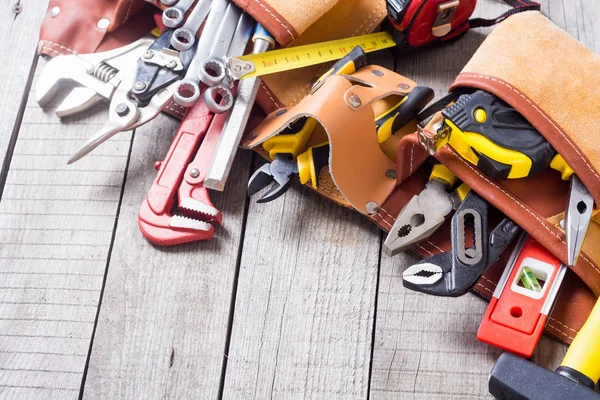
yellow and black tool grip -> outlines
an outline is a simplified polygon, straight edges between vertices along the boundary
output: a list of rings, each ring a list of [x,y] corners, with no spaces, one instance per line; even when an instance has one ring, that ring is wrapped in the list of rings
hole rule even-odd
[[[544,137],[516,110],[495,96],[484,91],[479,90],[471,94],[464,94],[451,106],[442,111],[446,124],[452,129],[450,143],[462,155],[469,159],[468,154],[463,154],[470,150],[474,153],[477,159],[477,166],[493,180],[520,178],[532,176],[542,171],[548,167],[557,153]],[[466,142],[469,146],[461,146],[458,141]]]
[[[561,365],[556,372],[569,377],[576,378],[578,382],[585,383],[585,378],[589,379],[588,385],[593,389],[600,379],[600,302],[598,300],[586,322],[574,339],[565,356]]]
[[[392,108],[376,118],[376,127],[379,143],[383,143],[395,133],[415,118],[418,114],[434,97],[434,92],[431,88],[424,86],[417,86],[408,95],[404,97]]]
[[[298,156],[297,161],[299,176],[301,183],[304,184],[310,180],[313,187],[316,190],[318,186],[318,178],[321,170],[329,164],[329,159],[330,147],[328,142],[327,142],[310,147],[307,151]]]
[[[272,160],[276,154],[290,154],[295,157],[304,149],[317,124],[315,119],[308,117],[303,117],[293,123],[280,133],[264,142],[263,147],[269,154]],[[364,67],[367,62],[365,53],[359,45],[343,58],[339,60],[324,74],[320,77],[315,86],[320,85],[324,79],[333,74],[351,74]]]
[[[326,72],[315,82],[313,88],[316,88],[320,86],[326,78],[332,75],[349,75],[359,70],[367,65],[367,59],[366,54],[360,46],[357,46],[345,56],[339,60]]]

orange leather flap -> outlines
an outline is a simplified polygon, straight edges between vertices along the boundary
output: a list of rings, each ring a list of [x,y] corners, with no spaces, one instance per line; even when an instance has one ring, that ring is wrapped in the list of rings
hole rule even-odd
[[[319,121],[326,133],[330,146],[329,168],[335,185],[345,199],[355,208],[363,214],[375,214],[397,184],[394,178],[395,162],[387,157],[380,147],[373,122],[375,117],[372,105],[376,100],[393,95],[406,95],[416,86],[414,82],[393,72],[380,67],[368,66],[350,76],[330,76],[317,91],[305,97],[297,106],[272,113],[246,140],[244,146],[251,148],[258,146],[266,140],[281,132],[292,123],[304,116],[309,116]]]

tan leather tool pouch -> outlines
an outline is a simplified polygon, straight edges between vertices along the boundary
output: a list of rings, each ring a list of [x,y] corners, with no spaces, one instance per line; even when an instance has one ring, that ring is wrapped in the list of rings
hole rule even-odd
[[[512,106],[533,124],[573,169],[595,199],[596,206],[600,204],[600,154],[597,137],[600,127],[600,57],[567,34],[538,12],[527,12],[512,16],[495,28],[456,79],[450,90],[465,87],[484,90],[497,96]],[[493,182],[476,167],[464,159],[447,144],[436,152],[435,157],[457,174],[459,178],[519,225],[566,264],[567,258],[565,235],[560,223],[564,216],[569,186],[557,171],[549,169],[531,178]],[[600,291],[600,216],[596,211],[576,266],[571,268],[547,327],[547,332],[568,343],[571,341],[587,317]],[[475,288],[488,297],[493,293],[501,268],[488,273]],[[434,135],[433,124],[441,118],[438,113],[423,132],[430,137]],[[400,147],[409,148],[417,140],[416,133]],[[419,148],[421,161],[425,156],[423,150]]]
[[[328,141],[330,147],[328,168],[324,168],[319,176],[319,193],[343,205],[352,207],[364,214],[374,214],[390,195],[396,186],[395,163],[392,157],[386,156],[386,148],[379,145],[374,122],[379,110],[407,95],[416,86],[415,82],[384,68],[375,66],[368,66],[351,75],[334,75],[327,78],[320,87],[304,98],[295,106],[281,109],[270,114],[261,125],[246,137],[242,146],[255,149],[265,154],[260,145],[303,117],[311,117],[317,120],[320,125],[312,135],[307,147]],[[387,152],[393,156],[396,148],[388,143]]]

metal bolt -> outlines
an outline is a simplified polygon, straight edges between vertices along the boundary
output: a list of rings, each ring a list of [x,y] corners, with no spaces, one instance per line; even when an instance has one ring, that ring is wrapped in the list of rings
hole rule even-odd
[[[108,28],[110,24],[110,20],[106,18],[103,18],[98,21],[97,26],[100,29],[106,29]]]
[[[142,91],[147,88],[146,87],[147,85],[143,82],[137,81],[139,82],[135,82],[134,86],[134,90],[138,91]]]
[[[56,6],[52,8],[50,12],[51,17],[53,18],[57,17],[60,13],[61,10],[60,7]]]
[[[379,211],[379,207],[377,203],[372,201],[370,202],[368,202],[365,207],[367,212],[370,214],[375,214]]]
[[[154,56],[154,52],[150,50],[147,51],[141,56],[145,59],[150,59]]]
[[[400,83],[399,85],[398,83],[398,88],[402,90],[406,90],[410,88],[410,86],[409,85],[404,83]]]
[[[373,70],[372,73],[375,76],[380,77],[384,75],[384,73],[382,71],[378,70]]]
[[[200,175],[200,171],[198,169],[194,168],[190,170],[190,175],[192,178],[196,178]]]
[[[385,172],[387,178],[395,180],[396,178],[397,180],[397,175],[396,170],[392,169],[390,169]]]
[[[234,72],[240,72],[242,71],[242,67],[239,65],[235,65],[233,69],[234,69]]]
[[[167,68],[173,69],[173,68],[177,67],[177,62],[175,60],[171,60],[167,65]]]
[[[355,108],[356,108],[360,107],[362,103],[360,98],[356,95],[354,94],[349,97],[349,103]]]
[[[252,66],[249,64],[245,64],[244,67],[244,69],[248,71],[252,69]]]
[[[123,117],[129,114],[130,110],[128,105],[124,103],[121,103],[117,105],[115,109],[116,113],[121,117]]]
[[[23,8],[23,6],[18,2],[14,5],[13,10],[14,14],[18,14],[22,12]]]

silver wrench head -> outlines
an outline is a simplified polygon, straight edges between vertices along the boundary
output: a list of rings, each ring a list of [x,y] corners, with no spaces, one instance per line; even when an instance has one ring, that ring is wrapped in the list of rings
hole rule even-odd
[[[186,51],[190,49],[194,44],[196,39],[194,34],[190,31],[184,28],[177,28],[174,32],[171,38],[171,44],[176,50],[181,51]]]
[[[195,82],[188,79],[184,79],[184,80],[177,82],[177,89],[173,96],[174,100],[180,105],[184,107],[191,107],[197,102],[200,97],[201,91],[199,85]]]
[[[222,85],[212,87],[210,86],[205,90],[203,95],[205,103],[208,109],[216,114],[221,114],[226,112],[230,110],[234,102],[234,96],[230,88],[226,86]]]
[[[207,85],[213,87],[221,84],[226,77],[226,66],[224,62],[216,58],[209,58],[202,63],[199,69],[198,74],[201,81]]]
[[[164,25],[170,28],[176,28],[182,25],[184,18],[184,12],[180,9],[176,7],[171,7],[164,10],[162,16],[162,21]]]

